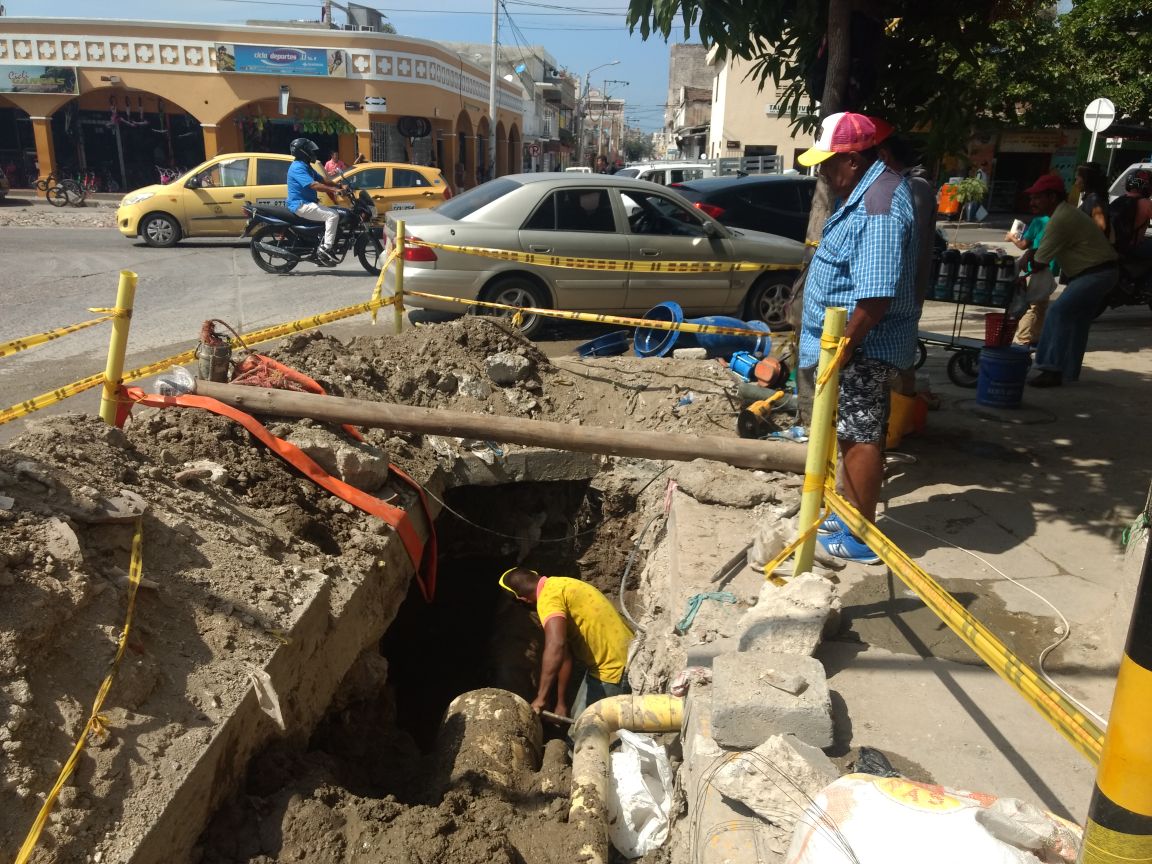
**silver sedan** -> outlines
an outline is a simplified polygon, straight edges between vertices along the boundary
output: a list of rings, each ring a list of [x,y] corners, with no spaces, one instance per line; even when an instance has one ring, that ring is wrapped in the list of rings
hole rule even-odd
[[[530,173],[497,178],[468,191],[434,209],[387,216],[388,248],[394,246],[397,217],[405,219],[406,237],[440,245],[478,247],[551,257],[637,262],[716,262],[784,265],[786,269],[741,269],[712,270],[688,268],[688,272],[650,272],[653,268],[609,269],[556,267],[416,245],[407,247],[404,257],[405,290],[519,306],[639,316],[662,301],[677,301],[689,317],[718,314],[763,320],[774,327],[785,325],[790,294],[804,254],[803,244],[783,237],[723,226],[676,193],[657,184],[614,176],[567,173]],[[437,311],[463,313],[467,306],[412,296],[404,302],[409,306]],[[543,322],[542,316],[523,316],[521,328],[526,336],[536,334]],[[386,285],[393,281],[393,269],[389,268]]]

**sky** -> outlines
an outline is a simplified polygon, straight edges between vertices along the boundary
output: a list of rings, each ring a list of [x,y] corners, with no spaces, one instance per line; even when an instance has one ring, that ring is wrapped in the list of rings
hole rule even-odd
[[[662,127],[664,104],[667,98],[669,45],[659,35],[645,40],[629,33],[624,23],[628,0],[591,0],[586,4],[570,5],[574,0],[501,0],[499,42],[506,46],[540,45],[554,57],[558,66],[578,76],[582,86],[588,71],[618,59],[620,63],[593,71],[590,85],[626,102],[626,123],[650,131]],[[322,0],[182,0],[2,0],[9,16],[155,20],[239,24],[252,20],[319,19]],[[379,0],[359,0],[360,5],[372,6],[384,13],[400,34],[435,41],[491,42],[492,0],[396,0],[390,4]],[[682,30],[673,32],[671,42],[684,42]],[[344,14],[334,8],[334,21],[344,23]],[[610,78],[623,83],[604,83]]]

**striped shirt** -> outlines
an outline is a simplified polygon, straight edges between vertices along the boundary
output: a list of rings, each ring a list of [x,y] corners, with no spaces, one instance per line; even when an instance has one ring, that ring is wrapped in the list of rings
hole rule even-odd
[[[892,298],[886,315],[866,335],[860,347],[863,356],[886,362],[899,369],[912,366],[919,314],[915,288],[917,245],[913,204],[908,181],[878,161],[867,171],[842,206],[829,217],[807,274],[800,345],[800,366],[817,366],[825,310],[830,307],[845,307],[850,320],[857,301],[873,298]]]

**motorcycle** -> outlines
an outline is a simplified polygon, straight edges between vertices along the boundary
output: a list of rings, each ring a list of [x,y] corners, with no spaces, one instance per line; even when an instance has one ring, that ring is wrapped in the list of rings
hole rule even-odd
[[[244,235],[251,237],[250,253],[258,267],[269,273],[282,274],[290,272],[303,260],[324,266],[317,256],[323,237],[324,223],[301,218],[284,207],[255,205],[245,201],[243,208],[248,220]],[[355,195],[345,186],[345,194],[352,200],[352,207],[335,207],[341,214],[335,242],[330,254],[340,264],[349,252],[353,252],[364,269],[372,275],[379,275],[379,262],[384,255],[383,227],[371,225],[377,211],[370,195],[363,188]]]
[[[1107,309],[1130,305],[1147,305],[1152,309],[1152,260],[1129,257],[1122,257],[1119,266],[1119,277],[1117,283],[1101,301],[1095,314],[1096,318]]]

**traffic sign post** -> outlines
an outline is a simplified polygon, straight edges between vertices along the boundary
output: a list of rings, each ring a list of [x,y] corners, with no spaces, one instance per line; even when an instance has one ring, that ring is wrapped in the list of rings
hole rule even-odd
[[[1098,133],[1108,129],[1115,117],[1115,106],[1108,98],[1098,98],[1093,100],[1085,110],[1083,119],[1088,130],[1092,132],[1088,161],[1092,163]]]

